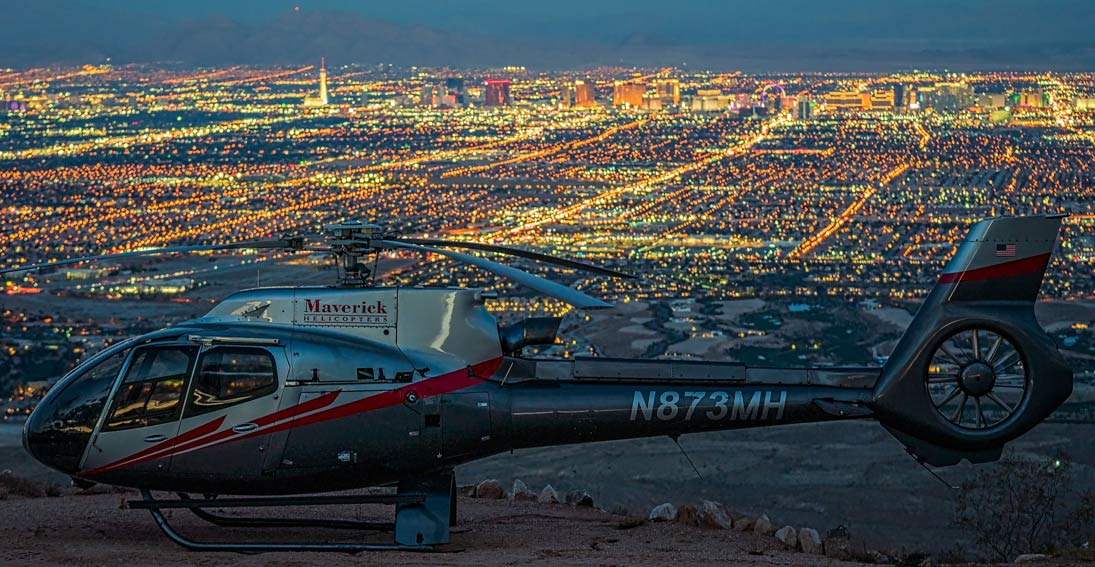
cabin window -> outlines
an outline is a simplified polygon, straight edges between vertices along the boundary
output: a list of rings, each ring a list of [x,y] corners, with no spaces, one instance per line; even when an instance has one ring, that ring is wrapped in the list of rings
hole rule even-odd
[[[150,426],[177,420],[180,413],[180,401],[197,351],[196,347],[161,347],[140,349],[135,352],[113,402],[110,414],[104,426],[105,431]]]
[[[274,392],[277,387],[277,374],[275,361],[271,353],[263,349],[234,347],[218,347],[207,351],[201,357],[187,411],[188,416],[201,414],[217,410],[265,396]]]

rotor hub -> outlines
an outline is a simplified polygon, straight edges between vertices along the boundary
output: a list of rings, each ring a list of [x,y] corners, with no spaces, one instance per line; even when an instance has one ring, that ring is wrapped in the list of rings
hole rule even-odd
[[[964,392],[972,396],[980,397],[992,392],[996,381],[996,376],[994,371],[987,363],[980,361],[975,361],[963,367],[959,374],[959,384]]]

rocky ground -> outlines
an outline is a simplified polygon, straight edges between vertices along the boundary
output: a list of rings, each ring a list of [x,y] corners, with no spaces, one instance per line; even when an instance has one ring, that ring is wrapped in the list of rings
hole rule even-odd
[[[486,478],[499,478],[507,487],[518,477],[534,487],[553,484],[562,494],[575,489],[588,489],[597,503],[639,515],[666,501],[678,504],[714,500],[742,513],[757,516],[765,513],[781,525],[813,526],[823,534],[842,525],[873,547],[940,554],[958,545],[969,549],[969,534],[953,526],[955,492],[919,466],[888,433],[872,421],[816,425],[800,425],[682,436],[679,447],[668,437],[520,450],[458,467],[458,480],[465,484]],[[1075,487],[1095,487],[1095,444],[1091,444],[1092,425],[1044,424],[1009,445],[1011,449],[1031,459],[1044,459],[1063,451],[1072,458]],[[996,465],[972,465],[968,463],[935,471],[949,483],[958,485],[979,469]],[[684,448],[699,472],[694,471],[680,449]]]
[[[431,553],[379,552],[358,554],[272,553],[253,555],[190,552],[174,545],[161,534],[144,511],[125,509],[124,502],[137,494],[100,488],[84,494],[67,487],[54,497],[38,491],[33,497],[19,496],[0,481],[0,542],[0,564],[15,566],[115,566],[122,560],[129,566],[160,565],[201,566],[283,566],[372,564],[395,565],[668,565],[727,565],[835,566],[886,563],[921,566],[939,564],[938,560],[916,555],[889,556],[864,547],[838,534],[827,534],[826,541],[810,530],[739,516],[715,502],[660,507],[644,517],[615,514],[598,509],[584,494],[558,496],[552,489],[510,490],[491,482],[463,488],[459,503],[459,522],[452,535],[452,542]],[[208,525],[181,510],[167,513],[175,527],[193,539],[214,541],[234,536],[274,537],[269,531],[244,530],[226,531]],[[391,508],[363,505],[326,509],[267,512],[284,518],[290,514],[361,519],[384,519]],[[280,536],[294,540],[353,541],[363,536],[342,531],[293,529],[281,531]],[[1033,558],[1024,563],[1035,565],[1082,565],[1079,559]],[[387,540],[386,533],[364,536],[379,543]]]
[[[518,478],[538,491],[550,483],[564,496],[575,489],[588,490],[597,506],[627,515],[646,516],[654,506],[667,502],[679,506],[711,500],[754,518],[766,513],[776,526],[814,527],[823,537],[841,525],[869,547],[907,554],[925,552],[940,556],[958,545],[969,550],[969,534],[953,526],[955,493],[914,462],[895,440],[873,422],[777,427],[686,436],[679,440],[702,476],[692,469],[678,447],[668,437],[523,450],[470,463],[457,469],[458,482],[468,484],[489,478],[499,479],[508,490]],[[1095,487],[1095,446],[1090,441],[1091,426],[1045,423],[1010,446],[1029,458],[1046,458],[1063,449],[1072,459],[1076,487]],[[0,426],[0,469],[11,469],[17,476],[64,485],[69,479],[34,462],[20,447],[17,426]],[[966,464],[936,471],[949,483],[959,483],[979,468]],[[0,524],[7,517],[8,503],[0,501]],[[48,514],[48,506],[35,513]]]
[[[435,553],[381,552],[357,555],[301,553],[279,553],[252,555],[188,552],[165,539],[144,511],[119,509],[120,502],[136,494],[109,493],[93,495],[67,494],[59,497],[9,498],[0,502],[0,514],[5,520],[0,526],[0,564],[16,566],[116,565],[123,557],[127,565],[173,565],[264,566],[369,564],[400,565],[663,565],[682,561],[690,565],[741,564],[768,565],[834,565],[833,559],[790,550],[770,535],[710,529],[669,522],[655,523],[565,504],[460,498],[459,524],[450,543]],[[214,540],[226,535],[180,510],[171,519],[181,531],[194,538]],[[352,540],[345,532],[293,530],[282,532],[283,537],[299,539],[311,537],[341,541]],[[342,516],[358,518],[380,517],[387,509],[371,506],[350,506],[343,509]],[[383,542],[388,536],[379,533],[369,537]]]

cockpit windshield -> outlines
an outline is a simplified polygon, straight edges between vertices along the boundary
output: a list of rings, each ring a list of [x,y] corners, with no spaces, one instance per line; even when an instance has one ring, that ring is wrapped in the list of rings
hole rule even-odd
[[[56,391],[51,391],[38,407],[25,426],[28,447],[43,454],[34,456],[44,462],[49,462],[61,470],[74,471],[78,468],[83,452],[107,401],[108,396],[129,352],[129,348],[121,348],[85,368],[78,369],[78,373],[67,377],[58,384]]]

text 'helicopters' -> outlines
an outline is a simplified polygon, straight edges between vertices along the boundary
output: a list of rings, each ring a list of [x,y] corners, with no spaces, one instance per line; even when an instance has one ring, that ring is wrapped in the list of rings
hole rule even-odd
[[[565,286],[482,258],[446,250],[453,247],[508,254],[615,277],[625,274],[510,247],[386,236],[376,226],[353,223],[330,226],[325,248],[307,248],[302,238],[163,249],[90,258],[98,259],[167,252],[254,248],[331,253],[342,266],[338,286],[255,288],[230,295],[203,317],[111,346],[78,366],[53,387],[25,424],[24,446],[36,459],[85,483],[105,483],[142,489],[144,498],[130,506],[149,509],[168,537],[189,548],[242,551],[307,550],[427,549],[447,542],[455,513],[454,465],[519,448],[798,423],[867,418],[878,420],[921,462],[939,466],[998,459],[1004,445],[1042,421],[1072,393],[1072,373],[1034,317],[1033,305],[1057,239],[1061,216],[987,219],[973,226],[883,368],[758,368],[732,363],[590,358],[554,360],[523,357],[524,346],[554,343],[560,319],[535,317],[501,329],[484,305],[491,295],[472,288],[373,287],[361,259],[384,249],[429,251],[491,271],[579,308],[605,308],[611,305]],[[203,508],[350,503],[354,501],[396,504],[395,544],[339,543],[200,543],[182,537],[168,525],[160,509],[181,507],[222,526],[314,526],[370,529],[365,522],[239,518],[214,515]],[[394,495],[284,496],[395,484]],[[151,490],[180,492],[180,500],[153,500]],[[89,260],[85,258],[19,268],[24,270]],[[257,497],[211,499],[213,495],[262,495]]]

